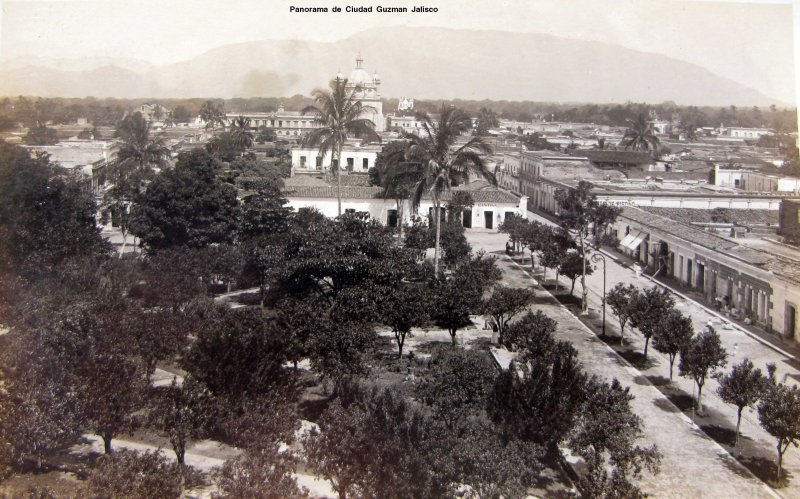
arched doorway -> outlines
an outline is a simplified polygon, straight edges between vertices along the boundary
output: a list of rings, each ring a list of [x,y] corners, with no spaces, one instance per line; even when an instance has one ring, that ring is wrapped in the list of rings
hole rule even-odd
[[[792,304],[787,303],[785,311],[785,320],[784,335],[786,338],[791,340],[795,338],[797,325],[797,311],[796,307]]]

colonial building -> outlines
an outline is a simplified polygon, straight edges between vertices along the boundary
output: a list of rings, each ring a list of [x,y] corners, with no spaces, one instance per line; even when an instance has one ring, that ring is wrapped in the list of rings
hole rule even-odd
[[[346,144],[343,148],[341,154],[341,165],[343,170],[354,172],[366,172],[375,165],[376,158],[381,149],[381,145],[371,144]],[[291,149],[293,172],[324,171],[336,166],[338,160],[332,160],[332,155],[330,151],[325,155],[321,156],[318,148],[296,146]]]
[[[225,118],[226,126],[230,125],[237,117],[242,116],[250,120],[250,127],[255,130],[261,127],[266,127],[274,129],[277,136],[283,140],[298,141],[302,135],[311,129],[318,127],[313,113],[305,114],[299,111],[286,111],[281,104],[275,112],[246,112],[228,113]],[[347,79],[347,88],[348,94],[353,93],[355,99],[361,102],[363,107],[362,117],[373,121],[376,131],[381,132],[386,130],[386,121],[383,114],[381,97],[379,89],[381,81],[377,73],[370,75],[363,67],[363,60],[359,54],[356,60],[356,65]],[[342,74],[337,74],[336,78],[343,78]]]
[[[640,262],[653,274],[673,279],[698,292],[708,302],[735,320],[762,326],[766,330],[797,342],[798,310],[800,303],[800,251],[757,236],[735,239],[714,234],[674,219],[660,216],[641,209],[629,207],[624,209],[611,229],[620,241],[620,250]]]
[[[753,192],[758,192],[796,194],[800,193],[800,178],[767,174],[757,170],[751,170],[740,168],[726,168],[719,165],[715,165],[714,170],[714,184],[718,186],[732,188],[744,191]]]
[[[527,198],[519,198],[507,192],[488,185],[484,182],[477,181],[469,184],[456,187],[449,193],[445,193],[443,197],[444,207],[448,204],[453,192],[466,191],[473,197],[474,205],[463,211],[461,223],[467,229],[497,229],[509,214],[526,216]],[[397,201],[390,198],[385,200],[380,187],[371,187],[342,185],[342,211],[365,212],[372,218],[390,226],[395,226],[399,223],[409,223],[412,215],[410,201],[406,199],[400,201],[402,208],[398,210]],[[337,187],[320,180],[311,180],[304,176],[287,179],[283,194],[289,201],[289,205],[296,210],[307,208],[316,208],[326,216],[333,217],[338,215]],[[433,206],[430,197],[424,197],[417,212],[421,216],[432,214]]]

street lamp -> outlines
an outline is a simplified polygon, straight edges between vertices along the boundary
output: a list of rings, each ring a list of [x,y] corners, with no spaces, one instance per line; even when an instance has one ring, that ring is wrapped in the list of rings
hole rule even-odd
[[[606,260],[604,256],[600,253],[594,253],[591,257],[591,261],[595,263],[602,260],[603,266],[603,284],[602,307],[602,311],[603,315],[602,322],[602,336],[605,337],[606,329]]]

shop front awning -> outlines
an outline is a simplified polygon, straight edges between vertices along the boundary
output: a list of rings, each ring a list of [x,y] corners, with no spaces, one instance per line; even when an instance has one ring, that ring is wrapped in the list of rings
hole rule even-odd
[[[637,231],[633,231],[626,235],[619,243],[621,247],[626,248],[628,244],[630,244],[638,233]]]
[[[637,247],[641,244],[643,240],[647,238],[648,234],[643,232],[637,232],[633,239],[626,244],[625,247],[630,250],[635,251]]]

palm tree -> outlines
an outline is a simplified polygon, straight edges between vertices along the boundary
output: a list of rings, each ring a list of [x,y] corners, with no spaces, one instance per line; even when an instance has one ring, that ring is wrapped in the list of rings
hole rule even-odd
[[[402,231],[405,200],[409,198],[412,181],[401,182],[392,175],[402,166],[405,161],[405,153],[409,143],[404,140],[401,141],[393,141],[386,144],[378,154],[375,163],[376,178],[375,182],[383,188],[384,199],[391,197],[395,200],[397,208],[397,219],[398,241],[402,240]]]
[[[104,194],[101,212],[105,218],[111,213],[113,219],[118,222],[123,238],[122,251],[126,244],[128,228],[128,212],[130,204],[146,183],[155,174],[154,167],[162,167],[168,164],[169,151],[162,136],[151,137],[150,124],[141,113],[137,112],[125,117],[117,126],[115,136],[122,141],[115,161],[109,165],[110,174],[113,185]]]
[[[652,124],[648,122],[647,116],[641,112],[626,131],[622,139],[621,144],[627,149],[631,149],[639,151],[649,151],[654,154],[658,151],[660,144],[660,140],[655,134]]]
[[[199,115],[202,120],[206,122],[206,128],[214,128],[216,124],[224,124],[224,115],[222,105],[215,104],[214,102],[209,100],[203,103],[200,109]]]
[[[498,185],[494,174],[488,170],[481,154],[491,154],[491,148],[480,136],[475,136],[459,147],[455,146],[456,139],[464,132],[471,130],[471,119],[463,110],[443,105],[441,109],[438,124],[425,113],[416,113],[416,119],[422,122],[422,129],[419,136],[404,132],[404,138],[410,143],[405,153],[405,161],[392,176],[388,183],[403,182],[413,179],[414,183],[411,193],[411,207],[413,212],[417,212],[423,196],[426,192],[432,199],[436,232],[434,262],[435,274],[438,278],[440,246],[440,231],[442,194],[450,191],[452,186],[467,181],[470,173],[480,175],[492,184]]]
[[[250,119],[249,119],[241,115],[234,119],[230,129],[230,134],[234,145],[243,152],[252,146],[254,141],[254,134],[250,126]]]
[[[330,82],[330,90],[315,89],[312,95],[315,103],[303,109],[302,114],[315,113],[318,127],[311,131],[303,137],[302,144],[307,147],[317,147],[319,156],[323,157],[330,152],[332,156],[331,166],[335,173],[337,184],[338,214],[342,215],[341,194],[341,170],[340,160],[342,148],[348,135],[354,135],[369,141],[375,141],[380,142],[380,138],[374,130],[375,125],[371,120],[360,117],[365,107],[354,95],[362,88],[357,85],[348,91],[347,86],[348,79],[337,78]]]

